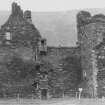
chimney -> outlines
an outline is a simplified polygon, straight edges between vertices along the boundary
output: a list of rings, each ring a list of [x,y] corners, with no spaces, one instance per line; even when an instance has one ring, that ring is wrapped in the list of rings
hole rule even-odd
[[[32,24],[31,11],[28,10],[24,12],[24,18],[28,23]]]

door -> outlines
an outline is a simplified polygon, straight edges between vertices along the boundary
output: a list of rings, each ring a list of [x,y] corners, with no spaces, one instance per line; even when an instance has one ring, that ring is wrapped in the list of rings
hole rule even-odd
[[[41,99],[47,99],[47,89],[42,89],[41,92]]]

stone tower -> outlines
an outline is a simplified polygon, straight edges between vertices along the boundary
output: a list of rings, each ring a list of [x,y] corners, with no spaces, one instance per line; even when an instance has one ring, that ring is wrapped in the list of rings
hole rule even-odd
[[[87,85],[85,89],[83,90],[86,90],[89,95],[89,96],[94,97],[98,96],[97,95],[96,87],[97,85],[97,79],[94,75],[95,72],[97,72],[97,69],[93,66],[95,65],[94,63],[95,61],[93,60],[94,56],[93,52],[95,51],[93,50],[95,47],[96,46],[102,42],[103,38],[104,36],[105,38],[105,16],[101,14],[100,14],[93,16],[92,17],[90,13],[85,11],[82,11],[77,14],[77,22],[78,38],[78,44],[80,48],[81,52],[81,63],[83,72],[83,76],[84,80],[85,81]]]

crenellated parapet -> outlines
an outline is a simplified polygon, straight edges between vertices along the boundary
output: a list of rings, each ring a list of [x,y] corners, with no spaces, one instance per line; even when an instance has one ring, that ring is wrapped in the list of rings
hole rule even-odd
[[[77,25],[80,26],[84,26],[92,23],[101,22],[105,22],[105,15],[103,14],[97,14],[92,16],[89,12],[85,11],[80,11],[77,15]]]

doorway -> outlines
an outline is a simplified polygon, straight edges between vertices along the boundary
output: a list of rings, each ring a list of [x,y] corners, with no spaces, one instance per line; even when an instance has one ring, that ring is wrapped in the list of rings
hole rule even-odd
[[[41,92],[41,99],[47,99],[47,91],[48,93],[47,89],[42,89]]]

